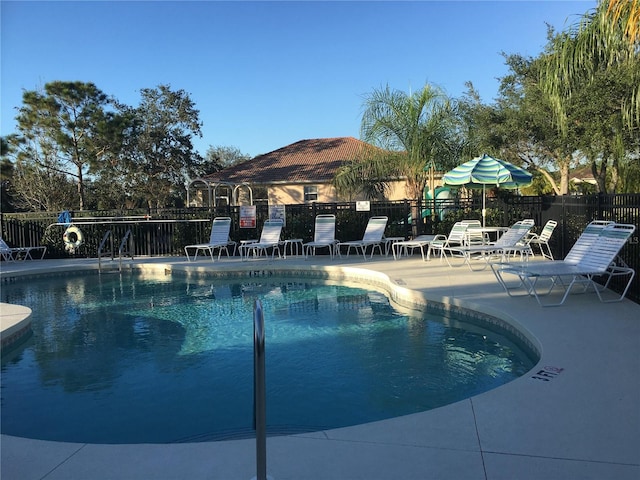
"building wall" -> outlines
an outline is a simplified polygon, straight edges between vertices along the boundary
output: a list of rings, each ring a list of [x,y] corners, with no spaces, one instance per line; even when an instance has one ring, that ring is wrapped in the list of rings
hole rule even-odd
[[[268,186],[268,201],[270,205],[286,204],[299,204],[303,203],[303,186],[294,184],[290,185],[286,185]]]
[[[273,185],[268,188],[268,194],[269,204],[300,204],[305,203],[305,187],[313,186],[317,187],[317,198],[315,201],[323,203],[338,201],[334,188],[329,184],[293,184],[289,185]]]
[[[389,183],[389,189],[387,193],[387,200],[392,201],[402,200],[408,198],[406,190],[406,183],[403,181],[397,181]]]
[[[368,200],[363,195],[359,195],[350,199],[340,198],[337,195],[334,187],[330,184],[293,184],[289,185],[273,185],[268,188],[268,196],[269,204],[300,204],[305,203],[304,196],[305,186],[317,186],[317,202],[324,203],[349,200],[355,201],[362,200]],[[386,199],[391,201],[400,200],[407,198],[405,187],[405,183],[401,181],[391,183]]]
[[[338,197],[332,184],[305,184],[273,185],[268,187],[267,192],[269,205],[304,204],[304,192],[305,186],[316,186],[318,191],[318,197],[316,201],[322,203],[327,203],[343,201],[349,201],[370,200],[361,195],[350,198]],[[406,189],[404,181],[397,181],[389,184],[389,188],[387,192],[386,198],[374,199],[380,201],[394,201],[407,199]],[[208,192],[200,190],[191,191],[190,206],[208,206]],[[225,195],[229,196],[232,195],[231,190],[221,186],[216,192],[218,196],[217,205],[227,205],[226,198],[220,197]],[[240,188],[237,193],[237,200],[239,205],[245,205],[249,204],[248,188]],[[256,195],[254,191],[254,200],[256,200]]]

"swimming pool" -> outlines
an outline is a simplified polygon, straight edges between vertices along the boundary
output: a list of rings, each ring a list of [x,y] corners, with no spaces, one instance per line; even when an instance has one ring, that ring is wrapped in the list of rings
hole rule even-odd
[[[534,362],[506,337],[456,319],[395,310],[384,295],[369,290],[300,279],[193,279],[176,275],[146,277],[128,274],[102,274],[20,281],[2,288],[3,302],[24,304],[33,309],[33,338],[20,355],[2,365],[2,433],[40,439],[94,443],[156,443],[215,440],[251,435],[253,362],[252,345],[252,311],[254,298],[261,298],[266,318],[267,420],[269,433],[290,433],[352,425],[432,409],[492,389],[528,372]]]

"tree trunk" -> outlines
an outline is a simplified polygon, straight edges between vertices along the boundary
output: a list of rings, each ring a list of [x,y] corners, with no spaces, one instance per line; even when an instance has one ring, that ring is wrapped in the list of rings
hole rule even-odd
[[[79,210],[82,211],[84,210],[84,184],[83,180],[82,165],[78,166],[78,183],[77,187],[79,199]]]
[[[607,166],[605,161],[602,162],[600,170],[596,161],[592,161],[591,167],[593,175],[597,183],[598,187],[598,192],[605,193],[607,192],[606,180]]]
[[[569,193],[569,183],[570,163],[566,161],[562,161],[560,164],[560,194],[565,195]]]
[[[560,190],[555,180],[547,170],[538,167],[538,171],[543,175],[554,191],[555,195],[560,195]]]
[[[618,189],[618,184],[620,180],[619,169],[619,162],[615,158],[610,169],[611,174],[610,176],[611,178],[608,193],[614,194]]]

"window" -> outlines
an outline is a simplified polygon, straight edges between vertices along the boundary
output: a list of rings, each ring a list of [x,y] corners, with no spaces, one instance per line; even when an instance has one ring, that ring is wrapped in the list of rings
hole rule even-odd
[[[317,201],[318,199],[318,187],[316,186],[305,186],[304,189],[304,199],[305,203]]]

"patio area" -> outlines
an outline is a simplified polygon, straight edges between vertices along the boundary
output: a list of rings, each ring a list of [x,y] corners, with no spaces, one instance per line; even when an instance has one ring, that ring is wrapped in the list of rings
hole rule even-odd
[[[511,298],[504,293],[490,269],[474,273],[465,268],[452,268],[436,259],[424,262],[419,254],[395,260],[381,255],[365,262],[360,256],[332,260],[322,255],[308,260],[292,255],[272,262],[262,259],[241,262],[239,258],[187,262],[185,257],[139,258],[123,262],[124,268],[274,271],[280,269],[305,271],[325,269],[349,279],[371,283],[406,304],[430,301],[471,309],[500,318],[512,325],[541,350],[541,360],[531,372],[506,385],[477,396],[430,411],[352,427],[267,439],[267,473],[275,480],[357,479],[532,480],[602,479],[635,480],[640,476],[640,306],[628,300],[605,305],[594,294],[572,295],[563,307],[541,308],[533,298]],[[5,480],[106,479],[250,479],[256,475],[255,439],[215,442],[172,444],[108,445],[56,443],[2,435],[0,439],[1,478]],[[55,271],[71,272],[98,267],[97,259],[2,262],[0,282],[17,280],[22,276]],[[106,268],[118,269],[118,261],[106,262]],[[1,314],[3,325],[9,309],[3,305]]]

